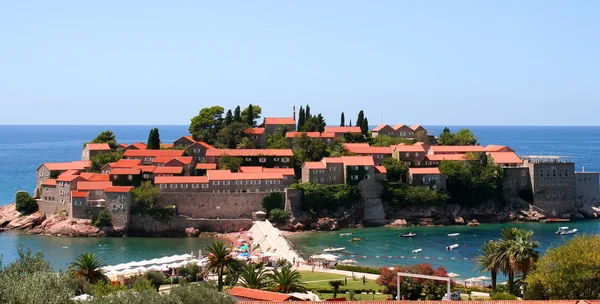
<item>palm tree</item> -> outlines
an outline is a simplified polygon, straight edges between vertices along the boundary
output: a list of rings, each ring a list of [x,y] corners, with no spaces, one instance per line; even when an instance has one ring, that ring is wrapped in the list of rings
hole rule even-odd
[[[82,277],[86,279],[89,283],[94,284],[99,281],[108,281],[108,278],[101,272],[100,268],[102,264],[101,260],[96,257],[95,254],[84,253],[79,255],[73,263],[71,263],[71,268],[74,270],[78,277]]]
[[[245,137],[241,139],[236,146],[237,149],[249,149],[254,148],[254,142],[253,142],[247,137]]]
[[[207,249],[210,253],[208,257],[209,260],[205,269],[205,272],[209,273],[213,272],[217,274],[218,285],[217,285],[219,293],[223,291],[223,273],[225,268],[231,269],[235,267],[238,262],[231,255],[231,247],[223,242],[215,242],[207,246]]]
[[[333,298],[337,298],[337,294],[340,286],[341,286],[345,283],[339,280],[335,280],[337,281],[329,281],[329,285],[333,287],[334,293]]]
[[[241,268],[240,273],[240,277],[241,281],[238,281],[238,285],[242,287],[254,289],[265,289],[269,284],[266,270],[262,264],[251,264],[245,266]]]
[[[521,282],[525,281],[528,272],[532,270],[535,263],[541,254],[535,249],[539,247],[539,242],[531,240],[533,233],[532,231],[522,231],[522,233],[514,240],[510,249],[511,264],[515,272],[516,273],[522,273]],[[525,292],[526,286],[523,284],[523,295]]]
[[[273,291],[285,293],[298,292],[306,292],[306,288],[303,284],[301,280],[301,276],[299,272],[288,267],[284,267],[280,270],[274,269],[272,273],[268,275],[269,278],[272,282],[273,287]]]
[[[499,265],[495,263],[494,258],[496,244],[492,241],[484,243],[480,251],[481,255],[476,258],[476,265],[475,269],[479,268],[481,272],[485,272],[489,271],[491,274],[492,285],[492,289],[494,292],[496,288],[498,269],[499,269]]]

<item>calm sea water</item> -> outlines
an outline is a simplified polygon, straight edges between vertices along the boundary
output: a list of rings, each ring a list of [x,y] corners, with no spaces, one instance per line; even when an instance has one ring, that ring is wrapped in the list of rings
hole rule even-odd
[[[0,126],[0,206],[13,202],[16,190],[33,191],[35,184],[35,170],[43,162],[70,161],[80,158],[82,145],[104,130],[112,130],[120,143],[146,142],[151,126]],[[24,244],[36,251],[41,251],[59,266],[68,264],[75,254],[83,252],[97,252],[109,262],[120,262],[154,257],[165,254],[178,254],[204,248],[208,241],[195,239],[121,238],[117,239],[103,238],[66,238],[24,235],[16,233],[1,233],[0,238],[0,250],[4,255],[4,262],[14,261],[17,245]],[[511,146],[520,155],[561,155],[572,156],[579,172],[583,166],[586,171],[600,171],[600,160],[594,156],[600,155],[600,127],[491,127],[471,126],[471,130],[478,136],[481,145],[498,144]],[[362,234],[371,240],[352,245],[357,246],[355,254],[366,256],[384,255],[383,247],[389,237],[397,236],[398,231],[375,228],[352,233]],[[459,251],[442,253],[472,258],[478,244],[497,235],[502,226],[486,225],[473,231],[490,231],[486,233],[473,232],[478,236],[461,235],[459,242],[468,247],[461,247]],[[387,247],[390,251],[386,256],[395,256],[391,250],[399,250],[402,246],[409,253],[414,247],[423,247],[423,256],[447,245],[449,240],[423,237],[405,241],[394,240]],[[335,237],[337,233],[312,235],[308,237],[298,237],[297,246],[304,252],[310,253],[321,251],[324,246],[348,245],[345,241]],[[188,133],[187,126],[159,126],[162,142],[170,142]],[[551,233],[557,228],[551,225],[533,224],[530,226],[545,232],[538,235],[543,244],[551,244],[558,239]],[[442,235],[448,229],[467,229],[451,227],[447,228],[416,228],[433,232]],[[585,231],[597,231],[596,222],[582,222],[575,225],[584,225]],[[470,260],[461,259],[462,266],[455,273],[468,273]],[[452,260],[435,260],[435,263],[443,263],[453,270],[449,265],[459,265],[458,259]],[[374,265],[387,260],[369,258],[361,262]],[[444,127],[428,125],[427,129],[439,134]],[[454,132],[462,127],[450,127]],[[471,247],[467,241],[473,242]]]

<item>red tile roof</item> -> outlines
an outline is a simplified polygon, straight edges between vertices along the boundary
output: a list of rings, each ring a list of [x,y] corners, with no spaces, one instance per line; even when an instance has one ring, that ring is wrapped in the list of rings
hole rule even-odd
[[[141,161],[140,159],[121,159],[114,163],[111,163],[111,167],[114,168],[132,168],[136,166],[140,165]]]
[[[158,164],[163,164],[175,160],[179,161],[182,165],[188,165],[192,163],[194,157],[190,156],[173,157],[167,156],[158,156],[160,157],[156,157],[153,159],[153,163]]]
[[[206,151],[206,157],[215,157],[227,155],[235,157],[258,156],[270,156],[289,157],[293,157],[293,153],[291,149],[211,149]]]
[[[376,127],[373,129],[371,130],[374,132],[378,132],[382,130],[384,128],[390,125],[384,124],[380,124],[380,125]]]
[[[174,141],[179,141],[181,139],[185,139],[193,143],[196,143],[197,142],[192,136],[188,135],[184,136],[183,136],[176,140]]]
[[[146,144],[145,144],[141,142],[137,142],[137,143],[132,144],[127,147],[128,148],[133,147],[138,149],[139,150],[146,150],[147,148]]]
[[[112,187],[107,187],[104,192],[121,193],[125,193],[129,192],[134,188],[131,186],[110,186]]]
[[[144,173],[153,173],[157,166],[145,165],[143,166],[137,166],[135,167],[139,169]]]
[[[174,144],[172,143],[162,143],[161,142],[160,147],[166,149],[170,149],[174,147]]]
[[[62,175],[79,175],[80,173],[80,171],[78,170],[68,170],[66,171],[61,173],[59,176]]]
[[[305,167],[310,170],[322,170],[326,169],[326,165],[324,162],[320,161],[318,162],[304,162],[304,167]]]
[[[155,184],[197,184],[204,183],[204,184],[208,183],[208,177],[206,176],[157,176],[154,181]]]
[[[49,179],[45,181],[42,184],[42,185],[47,186],[56,186],[56,179]]]
[[[507,165],[509,164],[514,165],[521,165],[523,162],[520,157],[519,157],[513,152],[489,152],[490,155],[498,165]]]
[[[93,176],[88,179],[88,181],[108,181],[110,180],[110,176],[107,174],[94,174]]]
[[[41,164],[50,170],[53,171],[57,171],[78,170],[82,170],[86,168],[91,166],[91,163],[88,161],[75,161],[71,162],[63,162],[51,163],[47,163]]]
[[[361,128],[359,127],[328,127],[326,126],[324,130],[325,132],[338,133],[361,133]]]
[[[153,171],[154,174],[181,174],[183,171],[183,167],[169,166],[157,166]]]
[[[206,149],[214,149],[214,147],[204,142],[197,142],[195,143],[190,145],[190,147],[191,147],[195,145],[199,145],[205,148]]]
[[[129,144],[122,143],[118,145],[120,148],[125,148],[129,146]]]
[[[244,288],[237,286],[232,288],[227,292],[232,296],[261,301],[265,301],[269,302],[274,301],[279,301],[284,302],[289,300],[294,297],[292,295],[272,292],[259,290],[255,289]]]
[[[387,154],[391,155],[392,153],[392,148],[390,147],[372,147],[368,146],[364,147],[363,146],[359,147],[355,147],[349,146],[344,145],[347,151],[358,154],[366,154],[370,155],[375,154]]]
[[[399,144],[399,145],[392,146],[392,148],[394,151],[401,152],[418,152],[425,153],[425,150],[423,146],[421,145],[414,144],[414,145]]]
[[[266,173],[279,173],[285,176],[287,175],[288,176],[292,175],[292,177],[295,173],[293,168],[263,168],[263,172]]]
[[[392,125],[392,129],[396,130],[395,131],[399,130],[399,129],[404,127],[409,128],[407,125],[403,124],[397,124],[393,126]]]
[[[183,155],[185,151],[183,150],[128,150],[124,152],[123,156],[126,157],[158,157],[162,156],[167,157],[176,157],[183,156]]]
[[[343,143],[344,147],[370,147],[369,143]]]
[[[269,117],[271,118],[264,118],[264,124],[267,125],[295,125],[296,123],[296,121],[292,118],[275,118]]]
[[[482,146],[476,145],[473,145],[469,146],[431,146],[431,151],[433,151],[433,154],[450,153],[458,153],[479,152],[485,152],[485,150]]]
[[[117,168],[111,170],[110,175],[137,175],[141,173],[141,170],[137,168]]]
[[[83,191],[94,190],[103,190],[107,188],[108,187],[112,186],[112,182],[108,181],[108,182],[105,181],[101,182],[83,181],[79,181],[77,185],[77,190]]]
[[[244,131],[245,134],[254,134],[259,135],[264,133],[265,132],[265,128],[259,127],[255,128],[249,128]]]
[[[85,148],[88,148],[88,150],[93,151],[109,151],[111,150],[110,146],[106,143],[90,143],[86,144]]]
[[[409,168],[409,173],[413,175],[425,175],[423,174],[432,175],[441,175],[439,168],[435,167],[431,168]]]
[[[83,172],[78,175],[87,180],[91,180],[89,179],[92,178],[95,174],[96,173],[87,172]]]
[[[81,176],[77,175],[71,175],[65,174],[63,173],[57,177],[56,181],[63,182],[70,182]]]
[[[484,148],[484,149],[489,152],[515,152],[510,147],[502,145],[489,145]]]
[[[195,168],[198,169],[216,169],[217,165],[216,163],[198,163]]]
[[[375,172],[378,173],[385,174],[387,173],[387,169],[383,166],[375,166]]]
[[[71,191],[71,197],[74,198],[86,198],[88,193],[87,191],[82,191],[75,190]]]
[[[459,161],[466,160],[466,154],[440,154],[436,155],[426,155],[426,160],[433,161],[440,161],[444,160],[453,161]]]
[[[206,176],[211,180],[266,180],[283,179],[283,175],[280,173],[252,173],[238,172],[234,173],[228,170],[207,170]]]
[[[343,164],[341,157],[324,157],[323,160],[325,163],[336,164]]]
[[[240,166],[238,170],[239,172],[250,173],[258,173],[263,172],[263,167],[259,166]]]
[[[327,132],[320,133],[320,132],[299,132],[291,131],[286,133],[286,138],[290,138],[301,137],[303,133],[305,133],[307,137],[312,138],[335,138],[335,133]]]
[[[341,156],[342,160],[345,166],[375,166],[374,161],[372,157],[370,156]]]
[[[415,131],[420,128],[424,128],[420,125],[413,125],[409,127],[414,131]]]

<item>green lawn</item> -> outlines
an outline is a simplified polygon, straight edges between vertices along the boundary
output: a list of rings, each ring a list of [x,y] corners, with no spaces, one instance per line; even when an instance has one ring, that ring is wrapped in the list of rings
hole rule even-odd
[[[384,294],[374,294],[376,295],[368,294],[355,294],[355,298],[359,301],[364,300],[362,301],[371,300],[386,300],[388,295]],[[326,299],[333,298],[333,293],[318,293],[320,299],[322,300]],[[337,297],[339,298],[344,297],[348,300],[350,300],[348,294],[344,293],[338,293]],[[390,297],[391,299],[391,294]]]
[[[337,280],[344,281],[344,275],[332,274],[328,273],[305,271],[301,271],[302,279],[308,291],[329,290],[326,292],[316,292],[320,297],[322,299],[333,298],[333,290],[329,283],[329,281]],[[372,300],[374,295],[361,294],[361,290],[371,290],[377,292],[383,288],[377,284],[375,280],[371,280],[367,279],[364,286],[362,282],[361,276],[357,275],[354,281],[351,276],[347,278],[347,286],[340,286],[340,292],[338,293],[338,297],[342,297],[347,296],[346,291],[349,290],[355,290],[356,296],[357,299],[368,300]],[[385,300],[387,296],[383,294],[381,295],[375,295],[375,300]]]

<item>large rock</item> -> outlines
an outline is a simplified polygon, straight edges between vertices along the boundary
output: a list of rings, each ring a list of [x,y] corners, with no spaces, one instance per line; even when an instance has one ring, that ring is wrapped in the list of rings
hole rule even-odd
[[[391,223],[385,226],[394,227],[406,227],[408,224],[406,220],[402,219],[396,219]]]
[[[0,227],[4,227],[10,223],[12,221],[16,219],[20,216],[20,212],[16,211],[16,206],[13,202],[13,204],[5,205],[0,207]]]
[[[195,237],[199,235],[200,233],[199,229],[193,228],[194,227],[189,227],[185,229],[185,232],[186,236],[191,237]]]
[[[467,225],[467,226],[472,227],[480,226],[480,224],[476,219],[472,219],[474,220],[469,221]]]
[[[100,229],[92,225],[91,220],[87,219],[71,219],[65,214],[55,214],[46,219],[37,227],[28,232],[32,234],[39,234],[58,235],[82,237],[85,236],[98,236],[103,235]]]
[[[600,214],[600,207],[593,206],[592,204],[586,203],[579,208],[578,207],[578,212],[584,215],[585,217],[590,218],[598,218],[598,217]]]
[[[339,225],[335,219],[326,217],[327,218],[319,218],[316,224],[317,231],[318,230],[327,231],[331,231],[339,229]]]
[[[454,218],[454,224],[460,225],[464,225],[465,224],[465,220],[461,217],[458,217]]]
[[[34,213],[26,216],[18,217],[9,222],[5,227],[6,229],[23,230],[21,229],[31,228],[41,224],[46,218],[46,215],[42,212],[38,211]]]
[[[359,183],[358,187],[360,191],[362,199],[364,203],[363,222],[365,225],[372,226],[379,226],[383,225],[387,223],[386,216],[381,198],[381,195],[383,191],[383,186],[373,179],[368,180],[364,180]]]

